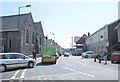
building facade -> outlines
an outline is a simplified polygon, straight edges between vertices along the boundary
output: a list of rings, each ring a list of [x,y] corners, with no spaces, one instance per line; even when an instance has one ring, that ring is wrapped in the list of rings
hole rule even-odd
[[[95,53],[99,54],[103,52],[103,50],[107,48],[109,51],[109,52],[115,50],[119,50],[118,43],[117,44],[118,39],[117,32],[115,29],[116,27],[120,22],[120,20],[116,20],[118,21],[115,21],[112,23],[105,26],[97,31],[91,35],[86,39],[87,49],[90,50],[94,51]]]
[[[37,53],[41,53],[41,50],[44,46],[44,34],[41,22],[36,22],[35,24],[34,22],[35,32],[34,31],[32,36],[35,38],[34,42],[34,46],[35,44],[34,49],[35,49]]]
[[[118,35],[118,41],[120,44],[120,24],[118,28],[117,27]]]
[[[39,38],[39,39],[37,39],[40,45],[40,37],[40,35],[42,39],[43,37],[43,29],[41,32],[41,27],[42,29],[41,24],[42,23],[38,23],[39,26],[40,24],[40,26],[36,27],[36,23],[34,23],[31,13],[26,13],[28,14],[14,15],[10,16],[6,16],[0,17],[1,22],[2,22],[0,26],[1,26],[0,28],[3,28],[0,31],[0,32],[2,36],[0,38],[2,39],[0,39],[2,43],[1,47],[0,45],[0,49],[1,51],[0,52],[18,52],[26,54],[32,54],[33,50],[37,49],[36,48],[36,46],[37,46],[41,47],[41,46],[36,43],[36,37]],[[38,29],[39,29],[39,32],[35,30]],[[41,41],[41,44],[43,41],[45,40]],[[36,44],[35,46],[35,42]]]
[[[82,46],[78,46],[78,49],[80,47],[84,53],[87,49],[86,42],[86,38],[88,37],[85,33],[76,43],[76,49],[77,47],[77,45],[81,45]]]
[[[118,40],[119,46],[120,48],[120,22],[117,28],[118,36]],[[120,19],[120,0],[118,3],[118,19]]]

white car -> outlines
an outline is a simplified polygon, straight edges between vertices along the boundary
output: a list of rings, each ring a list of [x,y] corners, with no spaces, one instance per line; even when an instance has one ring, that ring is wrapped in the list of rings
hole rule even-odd
[[[0,72],[3,72],[7,70],[8,69],[10,69],[22,67],[27,67],[31,68],[34,67],[35,63],[36,63],[34,59],[30,58],[27,56],[23,54],[19,53],[0,53]]]
[[[69,53],[68,52],[64,52],[64,57],[69,57]]]
[[[96,54],[92,51],[87,51],[83,53],[82,52],[82,57],[86,58],[90,58],[88,57],[93,58],[97,56],[97,54]]]

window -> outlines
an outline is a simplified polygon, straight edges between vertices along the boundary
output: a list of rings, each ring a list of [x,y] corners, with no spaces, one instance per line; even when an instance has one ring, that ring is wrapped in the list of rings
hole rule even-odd
[[[8,48],[11,48],[11,42],[12,42],[10,37],[8,40]]]
[[[2,57],[2,59],[8,59],[5,55],[1,55]]]
[[[32,34],[32,44],[34,44],[34,31]]]
[[[40,36],[40,46],[41,44],[41,34]]]
[[[27,29],[26,36],[26,43],[29,43],[29,33]]]
[[[18,54],[3,54],[2,57],[2,59],[18,59]]]
[[[27,57],[21,54],[20,56],[20,54],[18,55],[19,57],[17,58],[22,59],[27,58]]]

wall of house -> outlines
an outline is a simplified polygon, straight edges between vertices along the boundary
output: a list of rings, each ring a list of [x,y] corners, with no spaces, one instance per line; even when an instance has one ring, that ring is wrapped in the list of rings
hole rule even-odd
[[[2,32],[0,32],[0,52],[3,52],[3,48],[2,41]]]
[[[32,33],[34,32],[35,33],[33,21],[31,16],[29,16],[24,23],[23,25],[22,23],[21,32],[21,53],[28,54],[26,55],[32,54],[32,53],[34,49],[34,44],[32,42]],[[26,34],[28,30],[29,38],[29,43],[26,43]]]
[[[118,42],[120,42],[120,27],[119,25],[118,32]]]
[[[118,25],[120,22],[120,20],[118,20],[109,25],[108,33],[109,43],[109,50],[111,51],[119,49],[118,48],[118,37],[117,30],[115,29]]]
[[[38,42],[35,43],[35,47],[34,47],[40,55],[41,51],[41,50],[44,45],[44,35],[41,22],[39,22],[35,24],[35,33],[37,33],[36,38]]]
[[[108,27],[106,26],[97,31],[86,39],[87,49],[87,50],[91,50],[97,53],[98,54],[102,52],[103,52],[103,48],[104,50],[107,44],[108,34]]]
[[[3,51],[1,52],[20,52],[20,41],[18,37],[18,32],[16,31],[9,31],[5,32],[2,32],[2,45]]]

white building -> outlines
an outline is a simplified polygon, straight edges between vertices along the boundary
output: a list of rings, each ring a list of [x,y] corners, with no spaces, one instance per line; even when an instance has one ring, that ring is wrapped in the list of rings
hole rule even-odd
[[[88,47],[88,50],[91,50],[97,53],[103,52],[103,48],[104,50],[108,44],[108,35],[107,37],[108,33],[108,29],[107,25],[105,26],[94,33],[92,35],[86,39],[86,43]]]
[[[116,29],[115,31],[116,25],[117,27],[120,22],[120,20],[116,20],[118,21],[115,21],[105,26],[94,33],[86,39],[87,49],[90,50],[91,50],[97,53],[97,54],[102,53],[104,49],[109,48],[108,50],[111,51],[115,50],[119,50],[120,48],[119,47],[118,40],[117,31]]]

